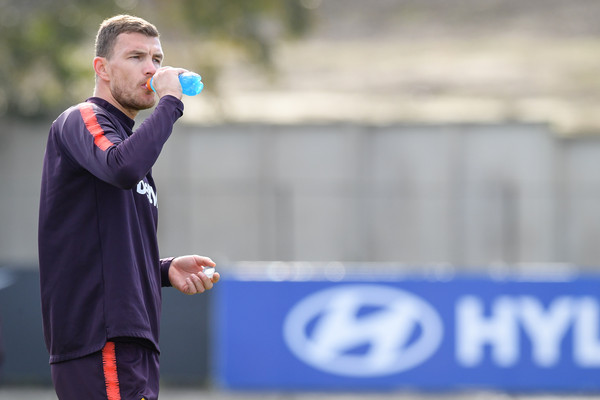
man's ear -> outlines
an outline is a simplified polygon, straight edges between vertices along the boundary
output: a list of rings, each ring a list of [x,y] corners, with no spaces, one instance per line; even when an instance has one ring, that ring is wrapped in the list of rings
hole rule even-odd
[[[93,66],[96,74],[100,79],[105,80],[109,80],[108,67],[107,59],[103,57],[95,57],[93,61]]]

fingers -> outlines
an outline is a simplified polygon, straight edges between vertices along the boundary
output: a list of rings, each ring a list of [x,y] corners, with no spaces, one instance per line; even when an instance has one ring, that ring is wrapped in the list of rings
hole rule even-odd
[[[176,72],[178,75],[186,72],[190,72],[186,69],[177,67],[165,66],[160,68],[161,69],[168,70]]]
[[[161,67],[156,71],[154,75],[153,86],[157,93],[160,98],[166,95],[172,95],[180,99],[182,95],[181,90],[181,86],[179,82],[178,75],[186,71],[186,70],[179,68],[165,67]]]
[[[209,279],[203,272],[199,272],[196,274],[191,274],[186,280],[187,287],[185,292],[188,294],[193,294],[202,293],[213,288],[213,280]],[[220,278],[216,272],[217,278],[216,282]]]
[[[213,288],[213,284],[220,280],[220,273],[214,272],[211,278],[203,272],[204,268],[216,268],[216,263],[208,257],[196,255],[189,255],[177,257],[171,262],[171,268],[179,274],[179,279],[181,283],[177,285],[178,289],[184,293],[190,295],[202,293]]]
[[[204,256],[195,255],[194,258],[197,264],[201,266],[215,267],[217,265],[216,264],[213,260],[208,257]]]
[[[155,75],[157,74],[159,75],[170,74],[176,77],[177,77],[183,73],[188,72],[190,72],[188,70],[181,68],[176,68],[168,66],[165,66],[156,71]]]
[[[157,74],[160,71],[162,73],[169,71],[176,73],[177,75],[181,74],[185,72],[189,72],[189,71],[183,68],[179,68],[168,66],[163,66],[157,70]]]
[[[213,281],[202,272],[201,272],[197,275],[201,282],[202,283],[203,291],[205,290],[209,290],[213,288]]]

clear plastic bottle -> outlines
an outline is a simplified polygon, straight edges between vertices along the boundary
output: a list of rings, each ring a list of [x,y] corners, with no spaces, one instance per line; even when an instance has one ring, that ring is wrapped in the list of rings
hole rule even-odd
[[[203,89],[204,85],[199,74],[192,72],[186,72],[179,75],[179,79],[182,89],[183,94],[190,96],[194,96],[200,93]],[[149,78],[146,84],[147,88],[152,91],[156,92],[153,86],[153,78]]]

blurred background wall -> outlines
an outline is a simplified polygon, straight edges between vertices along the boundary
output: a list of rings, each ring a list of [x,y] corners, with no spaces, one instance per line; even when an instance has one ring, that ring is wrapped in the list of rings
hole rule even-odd
[[[493,263],[562,262],[592,266],[597,264],[595,203],[598,190],[594,161],[597,147],[600,51],[597,21],[600,4],[589,0],[562,1],[384,0],[367,5],[359,1],[295,0],[255,3],[228,1],[218,6],[208,2],[138,2],[134,0],[94,4],[62,1],[62,8],[35,1],[2,4],[1,26],[5,37],[0,113],[3,123],[0,168],[0,261],[36,265],[35,233],[40,169],[49,124],[65,107],[92,94],[93,37],[102,18],[122,11],[150,18],[161,30],[167,64],[184,65],[205,74],[206,90],[197,98],[186,98],[186,112],[155,169],[161,201],[160,233],[163,253],[202,252],[223,260],[275,260],[398,261],[412,263],[449,263],[472,267]]]
[[[440,265],[447,269],[482,272],[500,268],[512,269],[555,268],[558,262],[589,271],[599,270],[600,196],[600,113],[600,3],[594,0],[310,0],[219,1],[207,0],[150,1],[120,0],[103,2],[22,0],[0,2],[0,215],[0,265],[22,270],[34,281],[37,264],[37,212],[42,159],[50,123],[67,107],[92,95],[94,78],[91,67],[94,35],[103,19],[119,13],[132,13],[151,20],[159,28],[167,65],[182,66],[203,74],[206,89],[198,98],[184,98],[186,109],[153,172],[158,184],[161,250],[164,256],[188,253],[207,254],[224,266],[243,261],[385,262],[408,266]],[[32,320],[29,325],[4,327],[5,338],[33,337],[36,361],[12,363],[12,378],[26,376],[34,362],[47,374],[39,324]],[[1,314],[13,321],[23,314],[11,305],[23,294],[18,282],[2,292]],[[18,359],[13,346],[9,346],[6,360]],[[208,347],[208,334],[203,330],[203,351]],[[207,361],[198,368],[208,370]]]
[[[403,262],[411,264],[445,263],[464,268],[483,268],[493,263],[570,263],[589,268],[596,266],[600,256],[596,240],[600,233],[600,176],[595,172],[600,159],[600,140],[593,138],[559,138],[545,125],[501,124],[390,125],[338,124],[268,125],[254,124],[202,127],[180,124],[175,130],[155,168],[161,215],[159,231],[163,256],[197,252],[210,255],[222,263],[253,260],[375,262]],[[44,148],[44,126],[14,126],[1,151],[2,207],[0,213],[3,223],[0,250],[5,262],[36,266],[36,229],[40,163]]]

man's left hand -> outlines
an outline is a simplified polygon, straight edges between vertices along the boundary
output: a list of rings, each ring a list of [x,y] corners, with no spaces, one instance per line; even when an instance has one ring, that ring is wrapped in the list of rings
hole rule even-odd
[[[218,282],[220,278],[219,272],[215,272],[212,279],[207,276],[203,273],[203,267],[215,267],[216,265],[210,258],[196,255],[188,255],[186,256],[176,257],[171,263],[168,273],[169,279],[172,286],[185,294],[191,295],[199,293],[212,289],[214,283]]]

